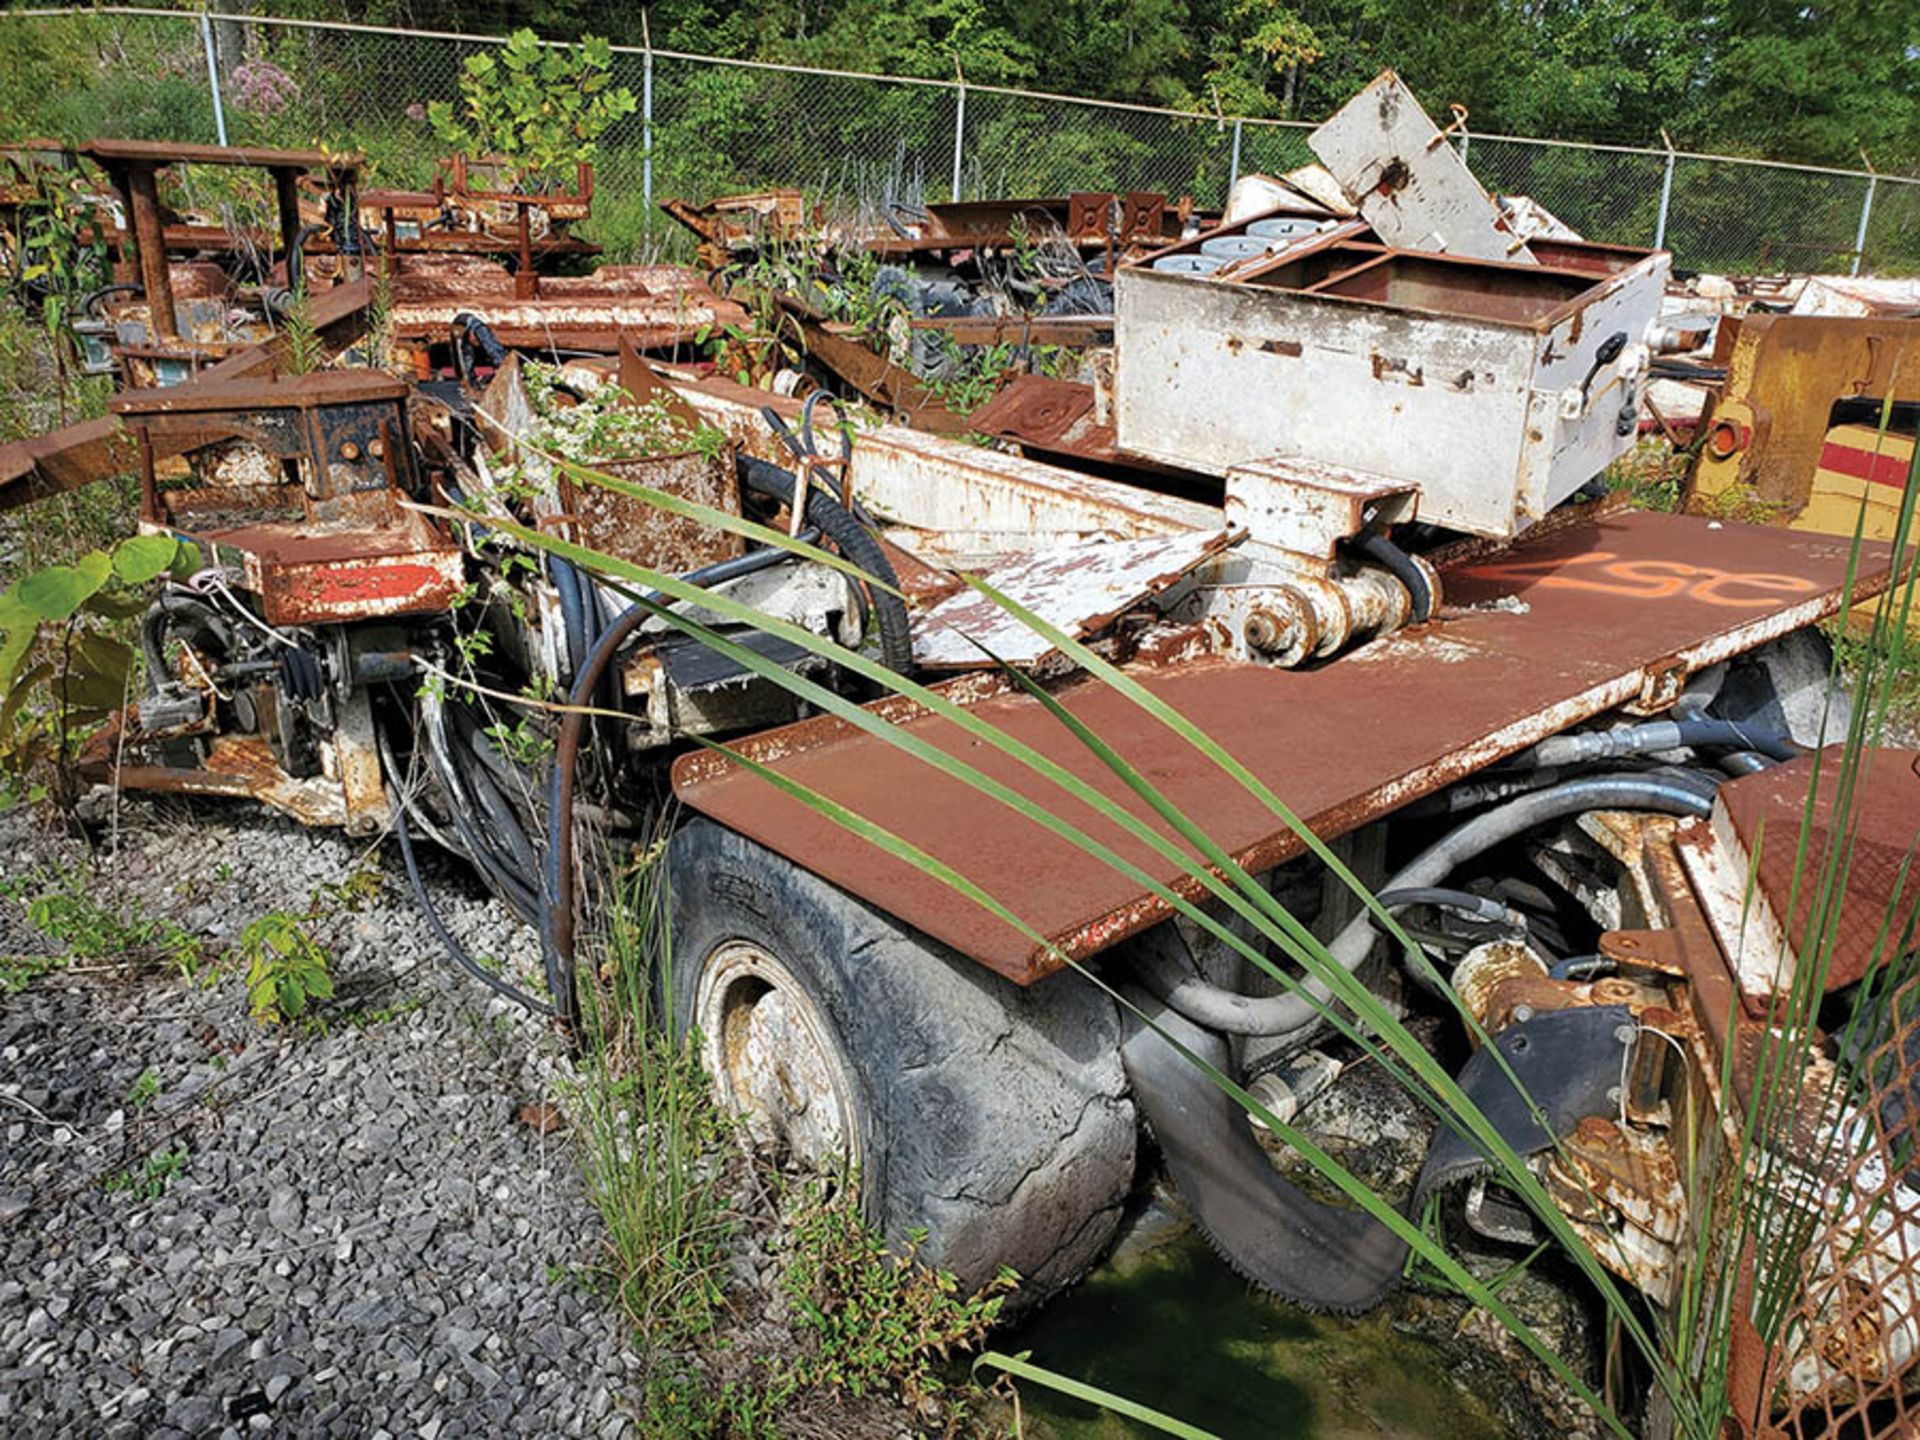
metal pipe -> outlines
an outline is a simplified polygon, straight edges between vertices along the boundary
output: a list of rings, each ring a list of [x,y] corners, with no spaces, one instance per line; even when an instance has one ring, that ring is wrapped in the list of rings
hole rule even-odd
[[[1652,247],[1655,251],[1664,249],[1676,159],[1674,151],[1669,147],[1666,154],[1655,232]]]
[[[956,88],[956,114],[952,168],[951,199],[956,203],[960,201],[962,188],[962,172],[966,103],[966,86],[963,80]]]
[[[222,95],[218,75],[216,44],[209,14],[203,8],[198,17],[204,45],[217,142],[223,148],[229,145]]]
[[[1869,175],[1857,232],[1850,273],[1857,276],[1860,272],[1864,255],[1878,176]]]
[[[646,10],[642,8],[643,34],[648,42],[643,56],[642,87],[642,161],[643,229],[650,234],[653,209],[653,54],[650,42],[650,32],[646,28]]]

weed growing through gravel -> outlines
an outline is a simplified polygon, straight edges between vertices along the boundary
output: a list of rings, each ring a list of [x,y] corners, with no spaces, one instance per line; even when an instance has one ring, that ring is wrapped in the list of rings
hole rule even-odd
[[[997,1319],[1007,1294],[1017,1286],[1018,1276],[1008,1269],[977,1295],[964,1295],[953,1274],[923,1266],[915,1258],[926,1232],[915,1232],[904,1253],[894,1254],[868,1229],[853,1200],[853,1187],[808,1183],[792,1226],[793,1251],[781,1282],[799,1317],[799,1329],[807,1344],[790,1372],[798,1388],[837,1388],[856,1396],[892,1393],[917,1409],[928,1399],[941,1403],[947,1392],[936,1368],[956,1352],[976,1349]],[[949,1420],[956,1423],[963,1415],[949,1403]]]
[[[334,993],[330,952],[311,935],[304,917],[280,910],[270,911],[249,923],[241,934],[239,948],[247,967],[246,978],[250,1010],[255,1020],[271,1025],[302,1017],[310,1003],[330,999]]]
[[[720,1276],[728,1224],[718,1182],[723,1126],[691,1050],[671,1039],[672,1025],[658,1022],[652,974],[654,955],[667,953],[667,922],[658,847],[609,889],[602,964],[582,974],[583,1077],[568,1104],[585,1147],[583,1165],[590,1192],[609,1229],[608,1288],[650,1347],[662,1353],[687,1344],[711,1326],[721,1300]]]
[[[101,962],[134,967],[160,963],[190,978],[197,974],[206,958],[197,939],[172,919],[148,914],[135,899],[103,900],[84,868],[70,867],[37,872],[0,884],[0,897],[25,901],[28,923],[63,948],[64,954],[43,961],[36,957],[12,961],[0,971],[0,976],[24,974],[21,984],[71,962]],[[0,977],[0,989],[20,987]]]
[[[110,1193],[121,1193],[136,1201],[147,1201],[157,1199],[164,1194],[170,1183],[184,1171],[188,1155],[186,1147],[181,1143],[147,1156],[140,1165],[107,1176],[102,1182],[102,1188]]]
[[[340,881],[324,883],[312,889],[305,912],[271,910],[245,926],[239,941],[240,957],[245,961],[250,1010],[256,1020],[268,1025],[304,1018],[311,1022],[319,1018],[308,1011],[310,1006],[330,1000],[334,994],[330,949],[316,937],[313,928],[341,913],[358,913],[377,896],[383,883],[377,870],[362,864]]]

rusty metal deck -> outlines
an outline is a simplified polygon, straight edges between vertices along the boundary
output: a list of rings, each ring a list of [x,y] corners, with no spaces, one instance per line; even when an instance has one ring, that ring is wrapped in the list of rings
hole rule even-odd
[[[1682,675],[1836,611],[1845,581],[1849,544],[1818,535],[1629,512],[1563,526],[1447,572],[1448,607],[1437,622],[1389,637],[1314,671],[1288,671],[1221,662],[1136,672],[1153,692],[1207,730],[1325,838],[1340,834],[1576,722],[1646,695],[1670,699]],[[882,741],[825,717],[758,735],[737,748],[901,835],[958,869],[1070,955],[1087,957],[1165,917],[1164,904],[1080,850]],[[673,775],[683,801],[1022,984],[1038,979],[1056,965],[1014,928],[905,863],[892,860],[720,756],[683,756]],[[1105,686],[1082,683],[1062,693],[1068,706],[1252,869],[1265,869],[1301,851],[1300,838],[1209,763]],[[920,736],[1069,817],[1153,874],[1170,867],[1098,816],[944,721],[920,713],[906,723]],[[957,682],[980,716],[1052,756],[1139,813],[1145,808],[1035,702],[975,680]],[[1891,566],[1887,548],[1863,552],[1856,596],[1883,589]]]
[[[1868,751],[1846,813],[1835,819],[1844,751],[1829,748],[1816,789],[1814,757],[1808,756],[1728,784],[1720,793],[1740,854],[1749,859],[1754,884],[1782,927],[1785,947],[1792,952],[1826,952],[1824,986],[1827,992],[1853,984],[1907,948],[1920,906],[1920,873],[1913,873],[1920,832],[1920,754],[1892,749]],[[1840,893],[1831,893],[1822,879],[1831,869],[1846,878]]]

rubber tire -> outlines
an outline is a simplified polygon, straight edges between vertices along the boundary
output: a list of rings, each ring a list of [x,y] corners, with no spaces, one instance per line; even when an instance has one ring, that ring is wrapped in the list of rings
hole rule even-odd
[[[1007,1308],[1023,1310],[1072,1283],[1096,1263],[1112,1240],[1135,1176],[1137,1125],[1119,1055],[1122,1030],[1116,1006],[1102,991],[1070,972],[1022,989],[738,834],[701,818],[677,830],[669,846],[672,921],[671,1016],[677,1035],[689,1027],[702,963],[729,939],[750,940],[780,960],[803,986],[831,1027],[850,1074],[853,1116],[864,1158],[860,1195],[867,1219],[894,1246],[924,1228],[921,1258],[977,1288],[1008,1265],[1023,1278]]]

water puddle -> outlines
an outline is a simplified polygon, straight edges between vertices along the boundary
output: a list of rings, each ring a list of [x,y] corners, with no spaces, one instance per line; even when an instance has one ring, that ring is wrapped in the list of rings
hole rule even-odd
[[[1393,1305],[1357,1321],[1314,1315],[1252,1291],[1184,1221],[1151,1210],[1111,1262],[999,1344],[1008,1353],[1030,1351],[1034,1363],[1130,1398],[1223,1438],[1345,1440],[1349,1437],[1404,1437],[1408,1440],[1490,1440],[1508,1433],[1488,1406],[1456,1380],[1457,1367],[1436,1342],[1395,1325]],[[1161,1433],[1032,1384],[1021,1384],[1024,1436],[1031,1440],[1124,1440]]]

